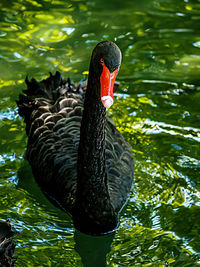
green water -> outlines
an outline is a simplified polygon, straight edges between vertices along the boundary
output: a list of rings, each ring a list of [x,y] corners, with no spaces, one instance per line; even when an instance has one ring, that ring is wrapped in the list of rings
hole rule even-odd
[[[18,258],[15,266],[84,266],[108,266],[200,266],[200,136],[200,0],[131,0],[123,1],[115,0],[75,1],[53,0],[0,0],[0,220],[9,219],[19,234],[15,239],[16,247],[15,254]],[[45,78],[49,72],[59,70],[67,79],[68,75],[76,81],[87,77],[90,54],[95,44],[104,39],[115,41],[122,50],[123,60],[118,79],[121,84],[115,96],[115,102],[112,109],[108,112],[125,138],[131,143],[136,164],[135,175],[135,183],[128,203],[120,215],[121,223],[115,235],[100,237],[90,237],[74,231],[71,218],[57,209],[47,201],[35,183],[28,165],[23,158],[27,141],[22,119],[18,116],[15,101],[20,91],[25,88],[24,79],[27,74],[38,79]]]

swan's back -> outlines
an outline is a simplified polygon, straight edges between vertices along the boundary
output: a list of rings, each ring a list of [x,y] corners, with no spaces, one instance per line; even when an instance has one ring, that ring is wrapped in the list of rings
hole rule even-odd
[[[30,82],[26,80],[28,87],[24,92],[27,96],[21,95],[17,103],[19,107],[19,114],[24,117],[26,124],[26,130],[28,137],[28,142],[26,156],[32,168],[36,180],[48,197],[55,203],[65,210],[71,213],[73,209],[76,197],[77,175],[77,164],[78,150],[80,135],[80,128],[82,116],[84,97],[85,93],[81,85],[75,87],[70,80],[65,82],[61,78],[58,72],[53,76],[53,75],[39,83],[32,79]],[[108,188],[112,205],[117,212],[125,202],[131,186],[133,177],[133,168],[132,149],[115,127],[111,120],[107,118],[106,129],[106,167]]]

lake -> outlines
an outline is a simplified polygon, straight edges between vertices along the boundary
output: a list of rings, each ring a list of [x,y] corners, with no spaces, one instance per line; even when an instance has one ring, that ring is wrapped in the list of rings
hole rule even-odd
[[[0,200],[0,221],[10,219],[14,229],[19,233],[15,238],[17,260],[15,266],[85,266],[89,267],[116,266],[200,266],[200,90],[200,0],[141,0],[113,1],[97,0],[93,1],[69,0],[1,0],[0,5]],[[70,77],[75,81],[83,80],[87,78],[91,52],[95,45],[102,40],[113,40],[121,49],[123,57],[122,64],[117,79],[120,83],[112,108],[107,112],[127,141],[131,143],[136,166],[134,184],[129,200],[120,215],[120,224],[116,232],[110,235],[99,237],[88,236],[75,231],[71,218],[48,202],[35,182],[29,166],[24,158],[27,141],[23,119],[19,117],[15,101],[22,90],[26,88],[24,81],[26,75],[40,80],[47,77],[49,72],[60,71],[65,78]]]

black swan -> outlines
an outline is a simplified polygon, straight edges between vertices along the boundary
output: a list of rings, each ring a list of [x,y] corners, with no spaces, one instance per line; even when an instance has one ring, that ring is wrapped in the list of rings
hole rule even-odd
[[[12,241],[12,237],[16,235],[11,229],[11,225],[8,219],[6,222],[0,222],[0,266],[5,267],[14,266],[14,261],[15,263],[16,259],[12,257],[14,253],[15,246],[13,242]]]
[[[87,87],[86,91],[82,84],[75,86],[70,79],[64,81],[61,77],[59,72],[40,82],[32,78],[30,82],[26,77],[26,82],[28,89],[23,91],[26,95],[20,95],[18,100],[19,114],[24,117],[28,139],[26,155],[36,180],[49,199],[63,209],[72,215],[75,228],[85,233],[99,235],[107,233],[115,229],[118,224],[118,213],[126,201],[132,184],[134,164],[131,145],[127,143],[111,121],[106,115],[106,109],[113,104],[113,86],[121,61],[121,52],[117,45],[108,41],[103,41],[96,45],[93,51],[91,59]]]

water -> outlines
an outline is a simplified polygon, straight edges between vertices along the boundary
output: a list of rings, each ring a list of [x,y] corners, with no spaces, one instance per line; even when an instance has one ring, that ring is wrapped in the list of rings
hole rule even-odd
[[[0,202],[1,220],[10,219],[19,235],[15,238],[16,246],[15,254],[18,258],[15,266],[84,266],[104,266],[106,261],[108,266],[200,266],[200,151],[199,147],[200,135],[200,0],[177,0],[103,1],[26,0],[0,1],[0,165]],[[115,103],[109,112],[121,133],[131,143],[136,164],[135,183],[128,203],[121,214],[121,223],[115,234],[103,237],[90,237],[74,231],[71,218],[56,208],[47,201],[34,181],[29,167],[24,158],[26,139],[23,120],[18,116],[15,101],[19,93],[25,88],[24,79],[27,74],[38,79],[45,78],[49,71],[59,70],[65,77],[69,76],[76,81],[87,77],[90,54],[96,43],[106,39],[115,41],[122,50],[123,60],[118,79],[121,84],[115,96]]]

